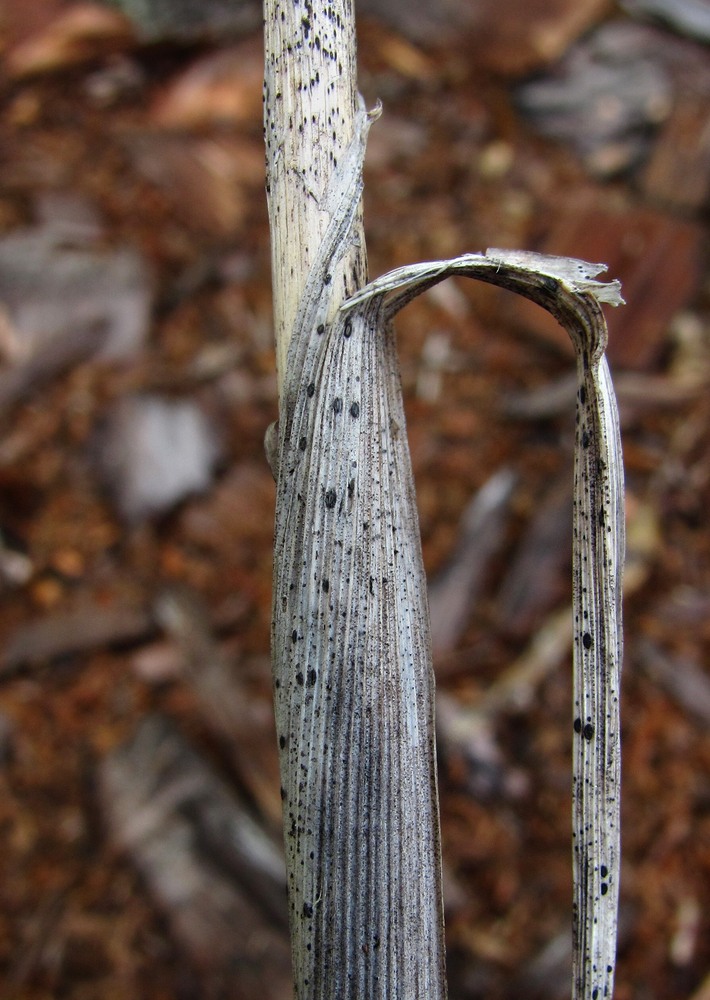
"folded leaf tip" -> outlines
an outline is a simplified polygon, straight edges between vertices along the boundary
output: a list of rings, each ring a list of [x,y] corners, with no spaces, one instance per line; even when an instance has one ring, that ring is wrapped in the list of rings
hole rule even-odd
[[[484,256],[491,261],[549,276],[558,280],[570,291],[578,293],[590,293],[600,302],[616,306],[625,304],[621,291],[621,285],[618,279],[607,282],[594,280],[607,270],[607,265],[600,263],[593,263],[570,257],[541,254],[537,252],[488,248]]]

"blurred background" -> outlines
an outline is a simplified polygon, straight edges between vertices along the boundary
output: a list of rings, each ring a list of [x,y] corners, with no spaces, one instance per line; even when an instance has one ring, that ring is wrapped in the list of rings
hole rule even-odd
[[[261,116],[261,10],[249,0],[118,0],[114,3],[3,0],[0,20],[0,998],[283,1000],[290,996],[276,757],[270,702],[269,632],[274,488],[261,443],[276,408]],[[372,275],[401,264],[499,245],[602,260],[622,280],[627,307],[608,311],[611,362],[620,402],[628,492],[624,691],[623,874],[617,1000],[710,999],[710,438],[710,287],[706,238],[710,203],[710,4],[701,0],[440,0],[437,4],[367,0],[359,9],[360,87],[369,105],[381,98],[385,115],[372,130],[366,168],[366,223]],[[490,288],[448,281],[409,307],[399,321],[399,344],[434,630],[451,1000],[561,999],[570,995],[571,519],[574,381],[572,353],[563,333],[535,307]]]

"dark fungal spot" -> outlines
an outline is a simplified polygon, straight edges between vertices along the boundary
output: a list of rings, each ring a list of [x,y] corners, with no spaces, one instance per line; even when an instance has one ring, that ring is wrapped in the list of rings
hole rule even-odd
[[[307,16],[303,16],[301,22],[303,27],[304,35],[307,39],[311,28],[311,24],[309,19]]]
[[[540,283],[540,291],[544,293],[546,297],[556,295],[558,290],[559,282],[550,276],[543,275],[539,275],[538,279]]]
[[[328,578],[323,578],[321,586],[322,586],[322,589],[326,594],[329,590],[330,584]]]
[[[350,408],[350,412],[351,416],[355,419],[359,417],[360,412],[360,408],[358,402],[353,402]]]
[[[333,402],[332,407],[335,414],[341,413],[343,405],[341,397],[336,397]]]
[[[585,429],[582,433],[581,441],[583,448],[587,449],[589,447],[591,439],[589,434]]]
[[[343,336],[348,339],[352,333],[352,320],[348,317],[345,321],[343,331]]]
[[[598,523],[600,527],[604,527],[605,523],[605,512],[603,507],[599,509],[598,516]]]
[[[297,683],[300,687],[304,685],[304,676],[303,674],[300,670],[296,675],[296,679]]]
[[[282,735],[279,738],[279,745],[281,749],[284,749],[286,745],[286,737]]]
[[[608,870],[607,866],[603,865],[601,865],[600,870],[601,877],[605,879],[608,875]]]
[[[337,500],[337,494],[335,490],[331,488],[325,492],[324,502],[327,509],[331,510],[335,507]]]
[[[320,335],[324,334],[325,326],[323,323],[319,323],[317,327],[317,333]]]
[[[304,436],[302,436],[299,441],[299,449],[304,453],[307,447],[307,438]]]
[[[303,916],[308,918],[312,917],[313,913],[313,908],[310,903],[304,902],[303,907]]]
[[[601,890],[600,888],[601,894],[602,896],[606,895],[608,891],[608,884],[604,881],[601,885]]]
[[[594,733],[594,727],[591,723],[587,723],[584,727],[583,732],[584,737],[589,743],[593,739]]]
[[[598,1000],[599,992],[598,988],[595,987],[592,993],[592,1000]]]
[[[586,650],[590,650],[593,645],[592,635],[588,632],[583,633],[582,641],[583,645]]]
[[[331,284],[330,283],[332,279],[332,275],[330,273],[326,273],[323,280],[325,285]]]
[[[355,491],[355,480],[351,479],[348,484],[348,497],[352,499],[354,495]]]
[[[579,397],[580,403],[585,404],[586,402],[586,389],[583,384],[579,389]]]
[[[317,671],[312,668],[308,670],[307,679],[307,686],[312,688],[315,684],[317,679]]]
[[[581,719],[577,717],[574,721],[573,726],[574,731],[578,734],[581,733],[582,727]]]
[[[307,397],[312,398],[315,393],[315,385],[314,383],[310,383],[307,388]]]

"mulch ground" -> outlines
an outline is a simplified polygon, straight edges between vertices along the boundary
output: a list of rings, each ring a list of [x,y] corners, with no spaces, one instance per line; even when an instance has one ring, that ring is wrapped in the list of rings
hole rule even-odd
[[[0,114],[0,239],[65,218],[89,217],[89,258],[127,247],[139,254],[148,285],[149,319],[134,351],[112,360],[91,349],[28,369],[20,391],[8,376],[27,360],[16,311],[33,289],[0,313],[0,775],[0,996],[8,1000],[241,997],[238,968],[227,971],[193,950],[111,829],[100,794],[101,766],[151,713],[166,716],[273,833],[265,775],[274,774],[276,753],[267,709],[273,483],[263,455],[263,432],[276,415],[267,218],[263,184],[259,35],[228,42],[138,43],[121,24],[98,15],[94,32],[56,20],[79,7],[37,0],[6,20]],[[707,272],[709,55],[702,43],[633,20],[608,4],[589,4],[585,24],[561,3],[542,46],[504,19],[493,36],[471,26],[445,45],[371,16],[360,29],[361,88],[369,105],[381,97],[386,115],[372,130],[364,196],[371,272],[490,246],[520,247],[605,261],[623,282],[628,306],[610,315],[610,357],[619,392],[626,462],[629,551],[623,696],[623,875],[617,1000],[707,1000],[710,995],[710,382],[710,286]],[[496,472],[515,476],[462,631],[445,638],[435,664],[441,689],[461,710],[477,706],[556,629],[570,601],[569,503],[574,415],[568,387],[572,352],[541,314],[494,290],[452,282],[405,310],[397,329],[427,571],[434,583],[461,547],[460,526],[465,507]],[[561,641],[524,696],[515,690],[488,719],[486,766],[474,734],[442,750],[441,789],[452,1000],[567,996],[571,884],[570,858],[571,648]],[[204,488],[166,509],[125,514],[120,489],[97,457],[105,427],[120,400],[146,395],[196,404],[214,432],[216,457]],[[589,148],[547,133],[519,96],[529,79],[560,80],[559,59],[600,28],[621,30],[625,65],[641,53],[668,88],[650,109],[634,111],[626,85],[564,112],[591,134],[591,116],[627,118]],[[185,652],[154,618],[155,599],[174,586],[196,598],[205,629],[238,678],[257,767],[243,766],[227,735],[181,664]],[[129,310],[134,287],[116,286],[117,309]],[[62,286],[47,294],[62,309]]]

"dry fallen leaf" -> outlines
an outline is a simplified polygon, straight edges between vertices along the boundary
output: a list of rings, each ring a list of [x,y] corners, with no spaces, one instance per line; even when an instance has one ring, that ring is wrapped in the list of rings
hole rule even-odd
[[[122,14],[97,3],[79,3],[70,7],[48,23],[43,29],[27,38],[8,54],[5,63],[5,70],[11,78],[18,79],[39,74],[53,72],[111,53],[124,50],[134,42],[134,35],[130,23]]]
[[[221,122],[231,124],[260,123],[262,99],[263,55],[254,43],[257,39],[250,40],[234,47],[211,53],[194,63],[176,79],[159,95],[152,109],[152,118],[156,125],[169,128],[192,128]]]

